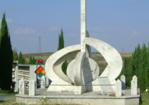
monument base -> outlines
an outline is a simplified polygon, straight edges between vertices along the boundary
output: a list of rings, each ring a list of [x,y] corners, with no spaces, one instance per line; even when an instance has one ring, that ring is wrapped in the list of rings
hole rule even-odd
[[[42,104],[42,102],[52,104],[50,105],[56,104],[60,104],[60,105],[62,104],[77,105],[75,104],[80,105],[112,105],[110,104],[115,105],[139,105],[139,97],[141,96],[123,96],[119,97],[111,96],[102,96],[96,93],[90,93],[79,95],[66,94],[54,93],[49,94],[51,95],[43,96],[33,96],[23,95],[25,96],[20,95],[16,95],[16,101],[19,103],[23,103],[28,105],[31,104]]]
[[[47,91],[53,93],[53,92],[64,93],[68,92],[69,93],[77,95],[80,95],[87,92],[92,92],[90,91],[95,92],[97,92],[104,95],[110,95],[115,93],[115,91],[111,89],[115,88],[115,86],[113,85],[108,85],[110,84],[106,85],[93,85],[95,86],[88,85],[80,86],[76,86],[66,85],[68,86],[64,85],[51,85],[48,89]]]

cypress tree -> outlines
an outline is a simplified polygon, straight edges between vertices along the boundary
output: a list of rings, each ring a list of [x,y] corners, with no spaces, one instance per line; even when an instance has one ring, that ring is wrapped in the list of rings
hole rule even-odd
[[[127,77],[126,80],[126,86],[129,87],[130,87],[130,82],[132,78],[133,74],[132,73],[132,57],[125,57],[127,58],[123,58],[124,66],[123,64],[123,69],[121,74],[123,74]]]
[[[66,73],[67,69],[68,63],[66,59],[65,61],[62,65],[62,70],[65,75],[67,72]]]
[[[149,65],[148,67],[149,63],[149,44],[147,47],[147,64],[146,68],[147,66],[146,70],[148,71],[146,71],[147,75],[147,81],[149,81]],[[149,82],[147,82],[147,86],[149,89]]]
[[[30,57],[29,60],[29,64],[36,64],[36,59],[34,57]]]
[[[138,79],[138,84],[141,91],[142,92],[144,92],[147,87],[148,89],[149,85],[149,65],[148,67],[149,63],[149,46],[146,46],[146,44],[141,45],[143,46],[138,45],[138,46],[133,53],[131,58],[126,59],[125,57],[124,62],[123,74],[125,74],[127,78],[126,79],[126,83],[129,88],[129,86],[130,82],[133,75],[137,75]]]
[[[2,19],[0,33],[0,76],[1,74],[0,79],[0,88],[4,90],[9,90],[11,89],[12,81],[12,71],[13,57],[13,53],[11,45],[10,34],[9,36],[8,28],[5,16],[5,14],[4,14]]]
[[[124,67],[122,73],[126,75],[127,79],[126,77],[126,82],[128,88],[130,84],[130,82],[131,80],[133,75],[137,75],[138,79],[138,84],[141,91],[142,92],[144,92],[147,87],[148,89],[149,85],[149,65],[148,67],[149,63],[149,44],[148,46],[145,44],[144,43],[141,47],[139,44],[137,48],[136,46],[134,53],[133,51],[132,57],[128,58],[125,58],[124,61]]]
[[[63,48],[64,48],[64,41],[63,30],[61,30],[61,33],[60,31],[59,36],[58,46],[58,50],[59,50]]]
[[[13,60],[18,60],[18,54],[16,50],[13,50]]]
[[[22,53],[20,51],[18,61],[20,64],[25,64],[25,59]]]
[[[142,52],[142,60],[143,58],[142,67],[143,67],[142,70],[143,68],[142,75],[142,79],[144,80],[142,90],[145,90],[147,88],[148,84],[148,73],[147,75],[148,71],[148,57],[147,59],[148,55],[148,50],[146,49],[148,49],[146,45],[144,44],[143,43]]]
[[[64,48],[64,38],[63,34],[64,36],[63,31],[62,29],[61,32],[59,34],[59,39],[58,43],[59,41],[58,46],[58,50],[60,50]],[[66,73],[66,72],[68,64],[68,63],[66,59],[62,65],[62,70],[65,75]]]

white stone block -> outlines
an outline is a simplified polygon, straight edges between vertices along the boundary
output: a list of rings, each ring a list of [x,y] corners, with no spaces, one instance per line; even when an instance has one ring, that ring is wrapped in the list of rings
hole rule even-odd
[[[121,75],[120,79],[122,83],[122,94],[125,95],[126,93],[126,79],[125,75]]]
[[[25,93],[25,86],[24,79],[23,78],[19,80],[19,93],[20,95],[24,95]]]
[[[121,75],[120,79],[122,83],[122,88],[123,90],[126,89],[126,79],[125,75]]]
[[[115,90],[116,97],[118,97],[122,96],[122,82],[119,80],[117,80],[116,83],[116,92]]]
[[[18,92],[19,91],[19,87],[18,74],[18,66],[16,66],[15,69],[15,83],[14,92]]]
[[[29,96],[35,96],[36,92],[35,94],[36,90],[36,82],[34,80],[30,80],[29,83]]]
[[[45,89],[46,84],[45,77],[44,75],[40,80],[40,87],[41,89]]]
[[[30,65],[29,75],[30,79],[31,80],[35,80],[36,82],[36,75],[35,71],[37,68],[37,66],[35,65]]]
[[[48,75],[45,75],[45,81],[46,83],[45,84],[47,89],[49,87],[52,81],[46,76]]]
[[[132,80],[131,81],[131,94],[132,96],[136,96],[137,94],[138,82],[137,84],[138,79],[137,81],[137,76],[133,76]]]

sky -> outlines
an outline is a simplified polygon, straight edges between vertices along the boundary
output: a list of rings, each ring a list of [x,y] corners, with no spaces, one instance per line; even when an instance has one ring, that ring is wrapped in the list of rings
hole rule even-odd
[[[24,53],[45,52],[53,52],[57,50],[58,40],[58,34],[62,28],[64,32],[65,46],[68,46],[80,43],[80,0],[0,0],[0,21],[4,12],[7,18],[7,22],[9,27],[9,31],[13,48]],[[104,41],[115,47],[118,51],[123,52],[129,52],[133,51],[135,47],[139,44],[148,43],[149,41],[149,0],[87,0],[87,29],[89,32],[90,36]]]

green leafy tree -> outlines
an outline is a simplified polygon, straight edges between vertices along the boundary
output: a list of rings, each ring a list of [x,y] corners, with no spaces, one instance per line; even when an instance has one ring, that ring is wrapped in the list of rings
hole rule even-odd
[[[0,80],[0,88],[4,90],[10,90],[12,85],[12,72],[13,56],[13,52],[12,50],[10,37],[7,24],[5,14],[4,14],[2,19],[0,33],[0,75],[1,73]]]

